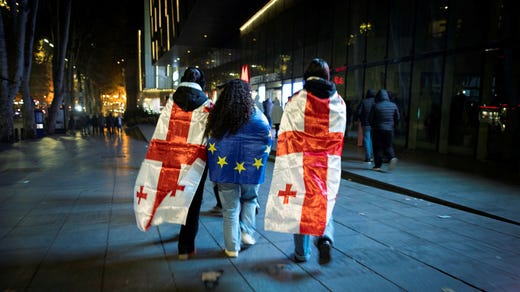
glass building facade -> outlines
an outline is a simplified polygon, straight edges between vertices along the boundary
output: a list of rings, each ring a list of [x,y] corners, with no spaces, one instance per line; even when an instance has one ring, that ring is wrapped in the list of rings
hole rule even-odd
[[[301,88],[303,71],[310,60],[316,56],[325,59],[331,67],[332,78],[352,113],[368,88],[387,89],[400,110],[402,119],[396,130],[395,144],[410,149],[421,149],[474,157],[483,160],[489,159],[518,162],[519,136],[519,77],[518,46],[519,20],[512,18],[512,9],[507,1],[435,0],[310,1],[277,0],[240,34],[240,59],[212,69],[214,76],[227,76],[222,72],[235,71],[243,65],[249,66],[252,87],[264,98],[268,96],[279,101],[283,104],[292,93]],[[354,125],[351,114],[349,120],[350,128]]]

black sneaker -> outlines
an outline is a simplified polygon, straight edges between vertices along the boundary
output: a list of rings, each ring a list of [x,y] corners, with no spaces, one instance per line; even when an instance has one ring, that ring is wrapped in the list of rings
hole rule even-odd
[[[328,240],[323,240],[319,245],[318,247],[319,251],[319,264],[322,265],[328,264],[331,260],[331,252],[332,246],[330,241]]]

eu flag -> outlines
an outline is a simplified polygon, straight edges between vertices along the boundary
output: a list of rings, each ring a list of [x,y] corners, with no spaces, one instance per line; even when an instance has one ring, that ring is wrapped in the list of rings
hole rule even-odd
[[[259,184],[264,182],[265,167],[272,143],[272,138],[270,128],[267,119],[262,112],[256,109],[254,114],[248,122],[234,134],[228,134],[219,140],[209,136],[207,149],[208,153],[208,163],[210,180],[214,182],[221,183],[250,184]]]

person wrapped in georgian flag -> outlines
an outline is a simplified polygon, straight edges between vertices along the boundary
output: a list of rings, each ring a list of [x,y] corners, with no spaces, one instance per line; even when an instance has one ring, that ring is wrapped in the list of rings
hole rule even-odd
[[[332,243],[332,214],[341,179],[341,159],[346,121],[346,105],[342,98],[338,95],[334,83],[330,82],[329,68],[326,62],[320,59],[313,59],[304,75],[305,81],[303,89],[292,96],[286,105],[281,121],[276,149],[276,159],[266,208],[265,225],[266,230],[295,234],[295,261],[308,261],[310,253],[309,235],[319,236],[318,247],[320,251],[320,263],[330,262],[330,250]]]
[[[194,241],[197,231],[204,184],[207,171],[206,165],[207,157],[206,147],[207,139],[204,135],[208,116],[213,104],[203,92],[205,81],[203,72],[196,68],[190,67],[185,72],[175,93],[169,97],[166,105],[162,110],[147,152],[146,157],[142,164],[135,183],[134,192],[134,210],[138,228],[143,231],[149,230],[150,226],[165,223],[182,224],[179,236],[179,259],[185,259],[195,253]]]

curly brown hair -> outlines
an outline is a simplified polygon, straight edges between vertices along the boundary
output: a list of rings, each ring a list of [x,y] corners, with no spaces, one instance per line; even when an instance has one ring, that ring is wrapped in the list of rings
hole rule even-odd
[[[249,121],[253,114],[254,110],[254,103],[251,94],[251,88],[248,82],[238,79],[234,79],[227,82],[222,92],[218,98],[209,115],[205,134],[207,136],[211,136],[217,139],[221,139],[227,134],[234,134],[245,124]]]

